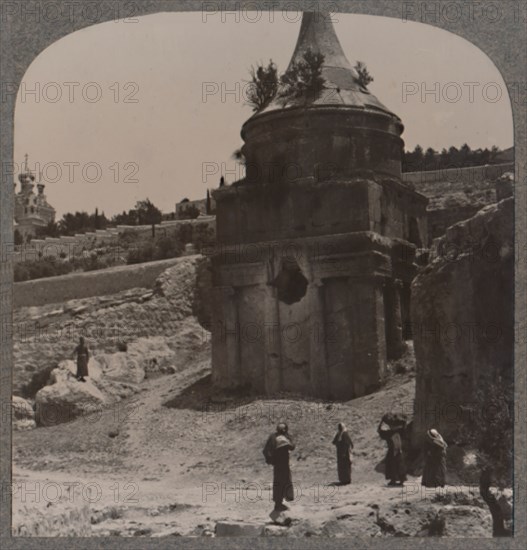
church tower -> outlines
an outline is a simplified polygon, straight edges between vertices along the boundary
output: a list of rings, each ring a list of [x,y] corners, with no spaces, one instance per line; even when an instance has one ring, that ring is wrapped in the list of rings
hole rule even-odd
[[[350,399],[376,390],[386,377],[386,359],[399,358],[404,348],[404,327],[409,315],[410,284],[415,272],[415,252],[426,240],[426,199],[401,181],[402,122],[367,89],[344,54],[328,14],[304,13],[300,33],[290,64],[301,62],[306,52],[323,54],[323,89],[318,93],[290,99],[277,98],[246,121],[241,130],[246,168],[246,178],[215,191],[218,249],[213,261],[213,294],[212,355],[213,381],[223,387],[245,386],[270,395],[281,391],[298,392],[328,399]]]
[[[47,226],[47,224],[55,219],[55,210],[47,201],[46,195],[44,193],[45,185],[41,183],[36,183],[37,193],[34,192],[35,184],[35,176],[28,167],[28,156],[26,153],[24,170],[20,173],[18,178],[22,189],[15,196],[15,228],[23,238],[34,236],[36,232],[37,228]]]

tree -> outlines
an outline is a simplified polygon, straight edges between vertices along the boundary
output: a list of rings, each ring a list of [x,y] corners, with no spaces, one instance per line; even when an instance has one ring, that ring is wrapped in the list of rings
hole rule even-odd
[[[431,170],[435,169],[436,154],[437,154],[435,150],[433,148],[429,147],[426,151],[425,155],[424,156],[424,160],[425,170]]]
[[[162,219],[162,214],[160,210],[147,198],[142,201],[138,201],[135,206],[135,211],[137,212],[138,222],[140,224],[151,224],[152,228],[152,237],[155,237],[155,225],[160,223]]]
[[[450,167],[457,167],[459,166],[460,156],[459,151],[456,147],[452,146],[451,146],[448,151],[449,155],[449,163]]]
[[[424,157],[423,148],[418,144],[414,149],[414,150],[406,155],[406,163],[408,171],[419,171],[424,169]]]
[[[496,160],[496,158],[500,150],[497,146],[492,146],[490,153],[490,159],[491,163],[494,163]]]
[[[208,189],[207,188],[206,199],[206,214],[209,215],[211,214],[211,202],[210,193]]]
[[[94,229],[93,224],[93,216],[91,216],[86,212],[77,212],[73,213],[66,213],[58,223],[60,234],[65,235],[73,235],[78,232],[87,231]]]
[[[459,160],[461,164],[462,167],[470,166],[471,164],[472,156],[472,152],[470,147],[466,142],[461,148],[459,152]]]
[[[130,209],[128,212],[124,211],[120,214],[114,215],[111,220],[112,225],[137,225],[138,221],[137,215],[137,211],[134,209]]]
[[[477,465],[484,471],[490,468],[497,483],[501,488],[512,486],[513,458],[514,414],[514,390],[513,383],[510,377],[496,376],[493,380],[484,379],[477,390],[475,402],[480,409],[473,409],[466,415],[468,420],[460,424],[457,438],[459,443],[462,447],[475,449],[477,453]]]
[[[484,165],[489,163],[490,159],[491,153],[488,148],[485,148],[482,152],[480,158],[480,164],[482,164]]]
[[[285,106],[289,101],[302,98],[304,102],[316,100],[324,88],[325,80],[322,74],[322,67],[325,58],[323,54],[313,52],[309,47],[304,53],[301,60],[292,62],[289,68],[280,78],[280,87],[277,95]]]
[[[251,79],[247,94],[247,102],[252,108],[254,112],[259,112],[267,107],[275,97],[278,89],[278,80],[277,67],[271,59],[266,68],[261,64],[251,67],[250,73]]]
[[[234,151],[232,155],[232,159],[236,160],[235,161],[243,166],[245,165],[246,161],[245,157],[243,153],[242,148],[239,148]]]
[[[195,205],[191,204],[183,210],[181,212],[179,216],[179,219],[193,219],[197,218],[200,214],[201,213],[199,209]]]
[[[24,242],[23,236],[22,235],[18,229],[15,229],[14,232],[14,244],[17,245],[22,245]]]
[[[361,61],[358,61],[355,66],[354,69],[358,72],[359,82],[365,89],[372,81],[373,83],[374,79],[368,72],[366,64]]]
[[[55,221],[51,221],[45,226],[36,228],[35,235],[36,233],[36,237],[57,237],[61,234],[59,226]]]

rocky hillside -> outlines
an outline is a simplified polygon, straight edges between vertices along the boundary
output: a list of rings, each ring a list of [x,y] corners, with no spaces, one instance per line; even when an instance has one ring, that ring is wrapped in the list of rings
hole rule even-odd
[[[490,402],[477,393],[481,389],[511,386],[513,376],[514,328],[514,200],[510,198],[480,210],[474,217],[449,227],[445,236],[436,243],[429,265],[417,276],[412,285],[412,323],[417,369],[416,396],[416,433],[423,433],[427,428],[436,427],[447,437],[456,433],[464,419],[463,414],[469,409],[485,422],[489,422],[488,412],[485,408]]]
[[[32,398],[47,381],[51,372],[62,361],[71,358],[79,336],[84,336],[92,354],[115,353],[129,349],[142,363],[142,367],[147,370],[155,358],[159,366],[169,364],[175,368],[185,364],[188,358],[198,353],[206,353],[209,348],[209,333],[199,323],[195,313],[204,321],[208,315],[204,296],[207,287],[201,281],[208,276],[205,257],[197,256],[187,256],[181,258],[157,278],[154,288],[136,288],[105,296],[97,296],[37,307],[25,307],[15,310],[13,334],[14,346],[14,374],[13,389],[15,395]],[[198,269],[201,277],[195,276]]]

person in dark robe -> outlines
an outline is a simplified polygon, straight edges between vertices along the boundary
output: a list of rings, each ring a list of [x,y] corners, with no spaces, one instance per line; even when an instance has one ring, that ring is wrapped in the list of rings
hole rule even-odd
[[[436,429],[431,429],[427,431],[425,443],[425,462],[421,484],[426,487],[444,487],[446,482],[446,452],[448,445]]]
[[[336,446],[338,478],[341,485],[346,485],[351,483],[351,467],[352,463],[351,456],[353,445],[351,438],[348,433],[344,424],[339,422],[338,426],[338,430],[334,438],[332,443]]]
[[[74,351],[74,356],[77,355],[77,370],[76,377],[78,381],[84,382],[86,381],[84,377],[88,375],[88,371],[89,351],[87,346],[83,337],[80,337],[79,342]]]
[[[273,465],[273,500],[275,504],[274,510],[279,511],[288,510],[287,506],[283,504],[284,499],[289,502],[294,500],[294,492],[289,462],[289,452],[294,450],[295,446],[288,432],[288,426],[284,423],[279,423],[275,433],[270,435],[263,450],[263,453],[267,464]]]
[[[402,446],[402,435],[405,429],[406,424],[404,422],[392,423],[388,423],[389,419],[386,414],[381,420],[378,429],[378,434],[387,444],[388,449],[385,460],[385,478],[389,481],[388,485],[393,486],[397,484],[403,485],[406,480],[406,470],[404,456]]]

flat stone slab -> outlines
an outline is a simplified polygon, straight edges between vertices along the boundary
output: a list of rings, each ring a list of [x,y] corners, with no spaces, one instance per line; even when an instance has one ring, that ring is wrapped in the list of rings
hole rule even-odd
[[[250,537],[261,536],[263,532],[263,526],[259,524],[240,522],[217,522],[215,529],[215,533],[217,537],[224,536],[233,536]]]
[[[285,526],[289,526],[293,523],[293,518],[287,512],[274,510],[268,515],[273,521],[276,525]]]

